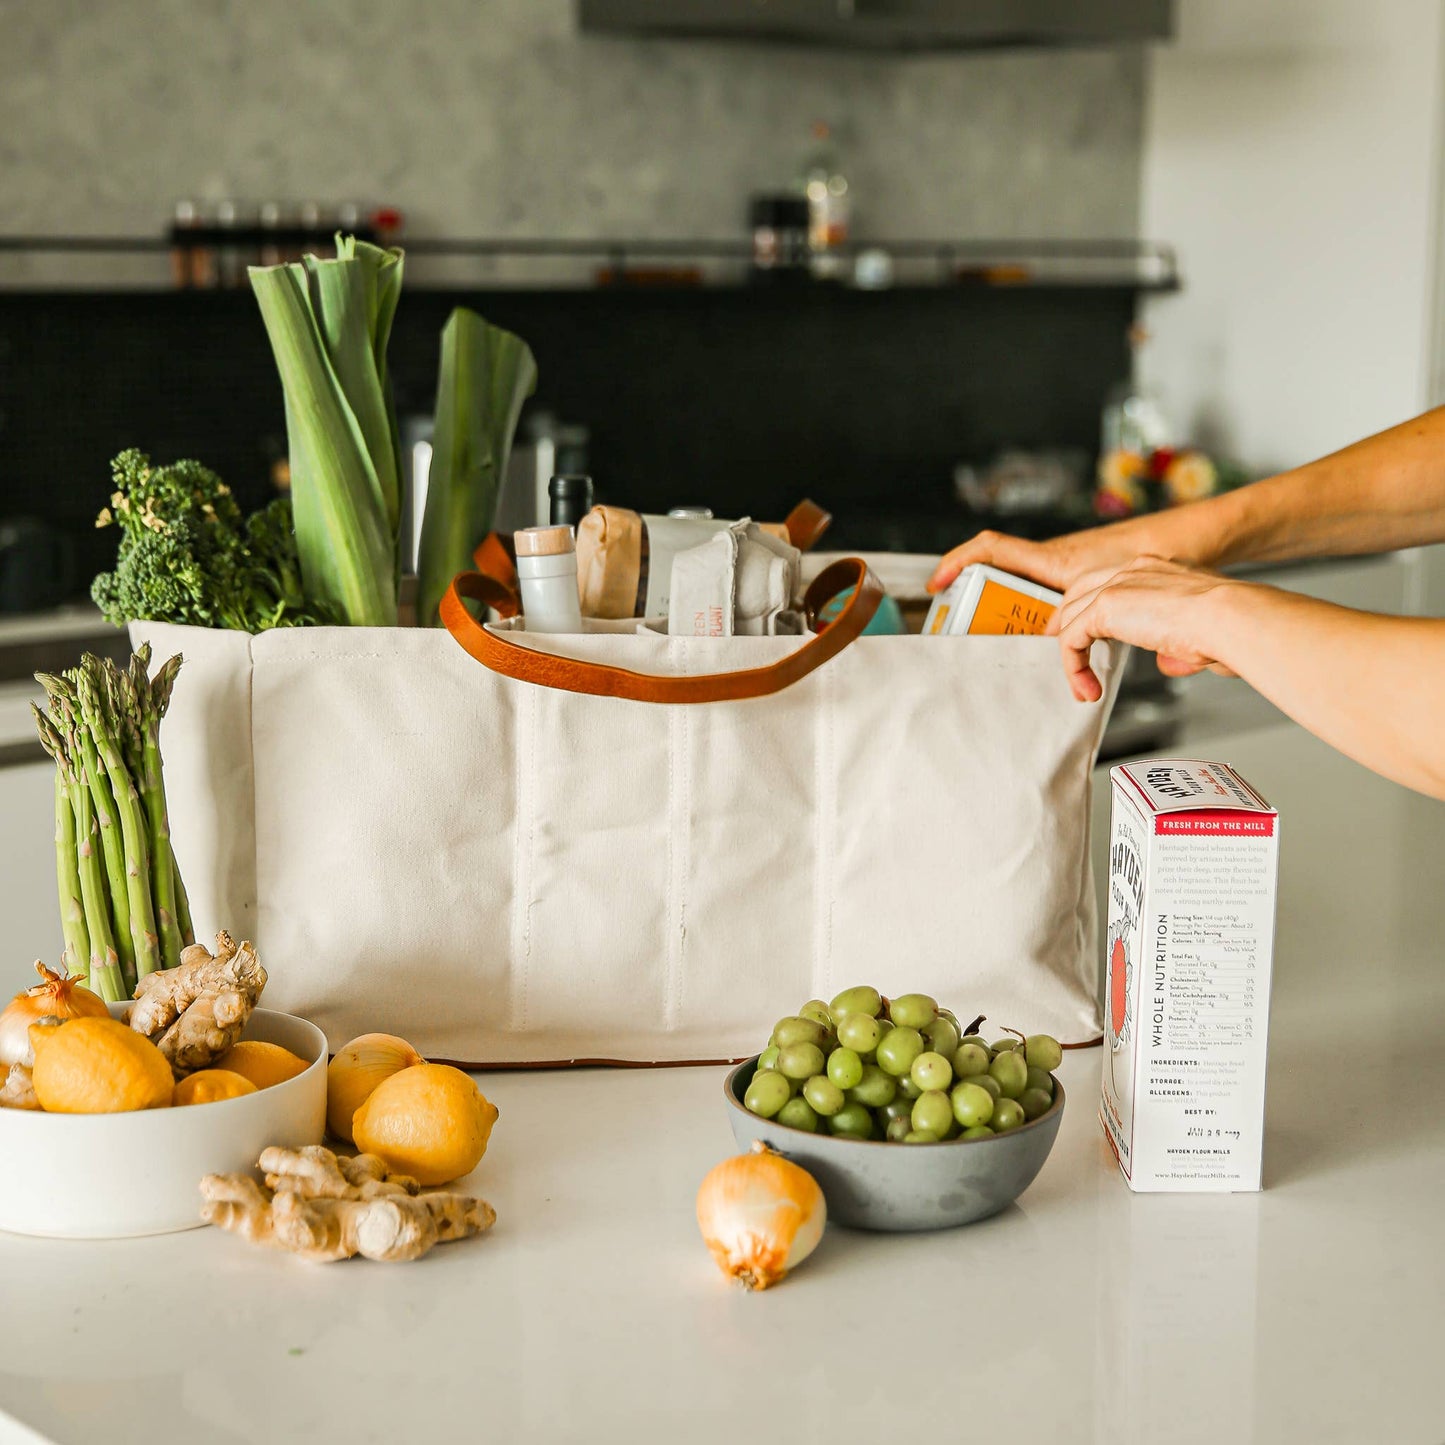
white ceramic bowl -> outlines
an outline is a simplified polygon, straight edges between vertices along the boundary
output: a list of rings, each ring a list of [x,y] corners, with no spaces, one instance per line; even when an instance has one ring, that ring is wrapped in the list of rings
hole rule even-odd
[[[0,1108],[0,1229],[28,1235],[73,1238],[120,1238],[172,1232],[200,1226],[199,1180],[208,1173],[250,1170],[267,1145],[299,1146],[321,1142],[325,1128],[327,1051],[325,1035],[314,1025],[293,1015],[257,1008],[244,1033],[244,1038],[276,1043],[308,1061],[310,1066],[298,1076],[250,1095],[209,1104],[102,1115],[65,1115]]]

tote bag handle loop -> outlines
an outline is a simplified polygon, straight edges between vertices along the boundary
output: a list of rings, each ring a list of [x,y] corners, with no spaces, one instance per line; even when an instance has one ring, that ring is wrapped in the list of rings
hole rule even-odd
[[[499,675],[561,691],[653,703],[690,704],[742,700],[775,694],[801,680],[852,643],[864,631],[884,597],[883,587],[861,558],[845,558],[831,564],[809,585],[803,604],[810,629],[816,629],[818,612],[834,597],[852,588],[852,594],[836,618],[792,653],[764,666],[731,672],[688,676],[643,674],[616,667],[533,650],[487,628],[471,616],[461,599],[467,598],[487,604],[505,618],[518,614],[516,594],[498,580],[477,571],[456,576],[440,604],[440,618],[450,633],[471,657]]]

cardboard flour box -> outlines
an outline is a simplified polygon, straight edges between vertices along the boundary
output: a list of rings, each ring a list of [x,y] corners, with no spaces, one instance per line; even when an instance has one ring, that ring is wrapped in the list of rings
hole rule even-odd
[[[1152,760],[1113,767],[1108,913],[1105,1049],[1100,1119],[1130,1187],[1153,1191],[1240,1191],[1260,1188],[1269,995],[1274,933],[1279,814],[1236,772],[1225,764],[1192,760]]]

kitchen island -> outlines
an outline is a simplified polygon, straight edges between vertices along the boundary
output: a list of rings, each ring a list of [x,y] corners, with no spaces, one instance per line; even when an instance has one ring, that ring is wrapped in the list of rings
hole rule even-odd
[[[719,1068],[483,1075],[481,1085],[502,1111],[490,1151],[469,1185],[497,1207],[496,1230],[408,1265],[308,1265],[211,1230],[130,1242],[76,1243],[0,1236],[6,1331],[0,1363],[0,1442],[565,1441],[813,1441],[976,1438],[1161,1445],[1171,1442],[1438,1442],[1445,1438],[1445,1238],[1440,1226],[1445,1160],[1445,807],[1382,783],[1286,724],[1239,736],[1217,749],[1282,809],[1282,850],[1264,1193],[1232,1196],[1131,1195],[1093,1117],[1100,1051],[1070,1053],[1060,1070],[1070,1098],[1057,1145],[1036,1182],[1001,1216],[948,1233],[882,1237],[831,1227],[815,1255],[778,1289],[751,1297],[725,1283],[700,1241],[692,1210],[701,1176],[732,1149]]]

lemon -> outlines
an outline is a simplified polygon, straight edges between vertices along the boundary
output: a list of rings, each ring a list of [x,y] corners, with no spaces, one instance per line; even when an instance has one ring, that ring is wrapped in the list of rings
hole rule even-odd
[[[257,1089],[264,1089],[296,1077],[309,1067],[308,1063],[277,1044],[259,1041],[243,1040],[236,1044],[213,1064],[214,1069],[229,1071],[249,1080]]]
[[[170,1064],[150,1040],[116,1019],[76,1018],[56,1028],[35,1031],[36,1055],[32,1078],[37,1098],[46,1111],[82,1114],[123,1112],[170,1106],[174,1081]]]
[[[240,1074],[229,1070],[214,1067],[194,1073],[174,1085],[172,1099],[173,1106],[182,1106],[212,1103],[257,1092],[257,1085]]]
[[[424,1185],[442,1184],[472,1172],[483,1156],[498,1112],[468,1075],[449,1065],[423,1064],[404,1069],[378,1084],[356,1112],[352,1121],[354,1141],[365,1152],[381,1156],[393,1173],[410,1175]]]

